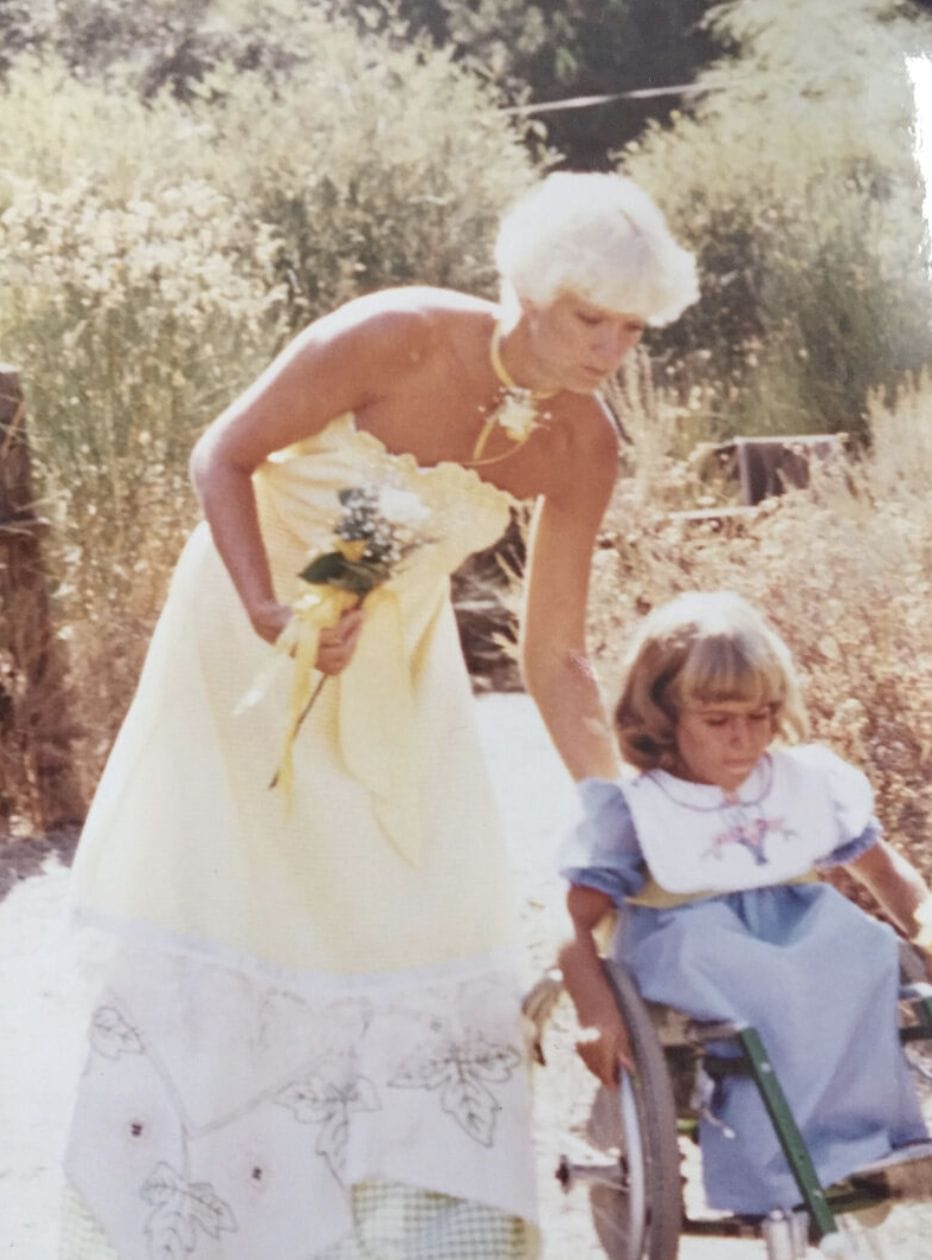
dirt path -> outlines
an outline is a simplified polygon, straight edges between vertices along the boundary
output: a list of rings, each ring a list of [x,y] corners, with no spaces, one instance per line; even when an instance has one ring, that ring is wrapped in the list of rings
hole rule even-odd
[[[44,871],[19,880],[0,907],[0,1218],[0,1257],[15,1260],[56,1260],[58,1204],[62,1186],[59,1165],[70,1103],[81,1064],[83,1026],[92,993],[80,973],[64,920],[68,873],[55,852],[46,857]],[[553,874],[555,849],[576,811],[573,789],[526,697],[493,695],[479,701],[479,718],[509,837],[509,850],[521,907],[528,983],[549,963],[562,928],[561,895]],[[594,1240],[582,1196],[562,1197],[552,1178],[552,1142],[541,1126],[539,1133],[546,1260],[604,1260]],[[759,1241],[689,1240],[681,1244],[680,1260],[764,1260],[765,1250]],[[932,1227],[915,1244],[898,1245],[888,1252],[865,1251],[865,1259],[888,1255],[891,1260],[919,1260],[932,1254]]]

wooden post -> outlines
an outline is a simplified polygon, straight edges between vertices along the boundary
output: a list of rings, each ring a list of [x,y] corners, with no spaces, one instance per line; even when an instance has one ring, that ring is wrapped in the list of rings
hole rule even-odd
[[[766,497],[782,494],[787,487],[803,488],[810,484],[810,467],[819,462],[825,466],[832,462],[839,464],[844,456],[846,435],[839,433],[777,437],[737,437],[735,441],[742,496],[744,505],[756,505]]]
[[[65,653],[51,623],[47,576],[42,563],[41,534],[47,524],[35,515],[24,399],[17,371],[0,363],[0,829],[14,816],[25,818],[34,828],[51,829],[81,820],[84,805],[72,764],[70,745],[75,734],[68,724]]]

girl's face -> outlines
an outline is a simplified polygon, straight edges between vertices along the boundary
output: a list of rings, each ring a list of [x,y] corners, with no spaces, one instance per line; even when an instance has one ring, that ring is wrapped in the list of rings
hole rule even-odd
[[[536,373],[553,387],[581,393],[591,393],[619,368],[626,355],[640,340],[645,328],[645,321],[638,316],[610,311],[574,295],[562,294],[543,306],[525,300],[523,306],[529,329],[529,349],[535,361]]]
[[[701,703],[689,707],[680,714],[675,730],[676,746],[685,776],[695,782],[713,784],[729,792],[734,791],[747,777],[775,736],[772,706],[736,700]]]

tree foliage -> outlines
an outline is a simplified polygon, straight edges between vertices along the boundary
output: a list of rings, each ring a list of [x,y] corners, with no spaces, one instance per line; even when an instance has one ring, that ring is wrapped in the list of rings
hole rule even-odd
[[[48,53],[65,64],[75,76],[88,81],[106,81],[115,78],[147,101],[166,89],[179,100],[190,101],[202,93],[205,81],[218,69],[261,73],[270,81],[283,78],[308,61],[308,53],[302,46],[301,31],[307,18],[320,7],[311,0],[299,4],[286,0],[259,0],[253,5],[240,0],[152,0],[142,5],[121,0],[59,0],[53,5],[28,7],[19,0],[0,0],[0,30],[6,13],[13,47]]]
[[[524,0],[478,0],[468,5],[459,0],[395,0],[391,10],[412,31],[427,31],[438,46],[448,47],[458,59],[504,91],[513,102],[544,104],[571,98],[675,87],[693,82],[697,73],[719,49],[716,36],[701,23],[710,0],[542,0],[528,5]],[[669,95],[625,99],[584,108],[547,111],[538,115],[550,143],[566,155],[567,163],[581,169],[608,166],[608,152],[638,135],[650,117],[665,121],[681,99],[675,91]],[[339,9],[362,23],[385,22],[387,10],[357,5],[356,0],[332,0]]]
[[[717,37],[701,23],[710,0],[536,0],[480,0],[468,5],[459,0],[326,0],[331,14],[353,22],[363,36],[378,32],[399,47],[425,36],[507,96],[510,102],[551,103],[564,98],[673,87],[692,82],[718,48]],[[273,83],[299,73],[307,58],[294,36],[302,14],[315,7],[314,0],[293,4],[283,0],[153,0],[143,5],[119,0],[65,0],[27,5],[24,0],[0,0],[0,29],[9,53],[0,63],[1,74],[20,49],[41,49],[55,54],[81,77],[100,78],[116,70],[147,100],[166,88],[182,101],[192,99],[217,69],[258,72]],[[621,100],[590,108],[541,113],[539,130],[578,167],[606,166],[608,151],[639,134],[649,117],[666,119],[680,101],[676,94]]]
[[[154,610],[161,601],[170,563],[195,513],[185,464],[194,435],[263,368],[291,331],[322,311],[367,290],[412,280],[492,293],[496,282],[489,249],[500,211],[534,176],[521,131],[502,115],[488,89],[436,49],[368,36],[310,5],[267,4],[289,31],[288,51],[301,73],[278,75],[219,62],[182,96],[168,84],[147,99],[136,90],[145,56],[77,75],[47,51],[43,61],[17,57],[0,97],[0,335],[4,357],[18,365],[29,400],[44,512],[54,520],[50,539],[60,616],[73,631],[72,648],[87,707],[117,717],[126,702]]]
[[[706,93],[691,116],[677,117],[667,131],[655,126],[620,157],[632,174],[652,188],[700,255],[704,300],[666,339],[672,353],[700,353],[726,387],[722,397],[728,427],[756,431],[864,430],[869,387],[892,387],[930,360],[930,301],[926,230],[922,215],[923,184],[912,146],[913,101],[906,59],[922,47],[932,48],[932,23],[914,7],[887,0],[853,0],[841,9],[830,0],[730,0],[711,11],[709,21],[736,50],[699,76]]]

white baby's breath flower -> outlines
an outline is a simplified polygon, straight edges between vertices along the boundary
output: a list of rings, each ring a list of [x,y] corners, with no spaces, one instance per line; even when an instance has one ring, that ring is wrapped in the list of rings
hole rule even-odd
[[[420,498],[414,493],[391,487],[381,487],[379,491],[377,512],[380,516],[393,525],[406,525],[425,520],[430,514],[429,510]]]

